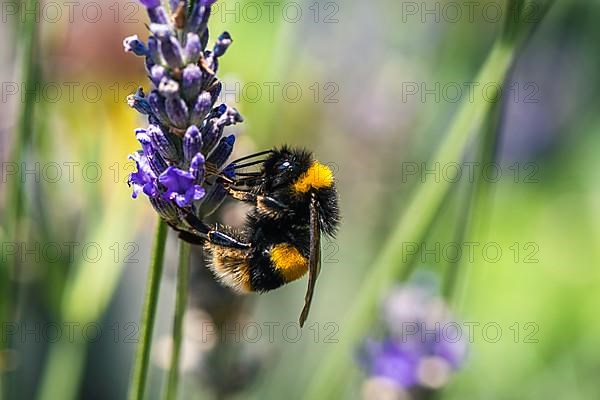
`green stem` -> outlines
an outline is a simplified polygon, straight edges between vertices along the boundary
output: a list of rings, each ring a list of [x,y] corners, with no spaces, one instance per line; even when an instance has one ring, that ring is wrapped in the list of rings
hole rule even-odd
[[[485,235],[487,228],[484,224],[488,221],[483,215],[490,210],[491,192],[490,186],[485,180],[482,173],[482,168],[495,161],[497,157],[502,125],[502,117],[506,109],[507,98],[504,89],[509,76],[520,51],[531,37],[531,33],[538,27],[541,20],[553,5],[553,0],[543,3],[539,19],[531,26],[524,25],[522,18],[524,0],[509,0],[507,5],[509,18],[506,19],[501,35],[501,39],[506,45],[515,48],[513,60],[501,82],[500,96],[489,111],[484,128],[478,155],[478,160],[481,168],[476,169],[475,181],[470,185],[470,189],[466,196],[466,200],[457,225],[456,240],[460,243],[478,234]],[[443,288],[444,297],[449,301],[453,300],[460,277],[461,271],[461,259],[449,264]]]
[[[142,400],[144,395],[145,386],[149,368],[151,347],[154,323],[156,316],[156,311],[158,302],[160,285],[163,269],[167,234],[168,228],[166,223],[160,218],[156,228],[151,261],[148,273],[146,294],[141,317],[140,328],[140,334],[129,395],[129,400]]]
[[[305,399],[339,398],[339,391],[343,385],[345,373],[352,360],[350,358],[354,348],[377,315],[377,307],[380,293],[384,293],[397,278],[406,279],[413,270],[412,260],[402,258],[402,242],[420,243],[432,221],[442,204],[446,194],[455,180],[451,178],[439,182],[428,180],[421,186],[406,209],[402,218],[374,262],[371,273],[353,304],[348,307],[352,311],[342,329],[339,343],[332,348],[317,371]],[[491,104],[480,99],[474,102],[464,101],[434,159],[434,163],[445,165],[452,162],[460,162],[473,131],[478,129],[487,114]],[[512,62],[514,54],[514,46],[508,46],[502,41],[497,41],[475,80],[479,82],[497,82],[502,80]]]
[[[478,153],[477,161],[479,166],[475,171],[474,182],[468,182],[468,191],[465,195],[465,200],[459,216],[454,240],[458,243],[463,243],[467,237],[473,235],[476,223],[481,220],[477,215],[477,211],[483,202],[484,194],[484,190],[483,185],[487,185],[483,178],[482,169],[493,161],[497,152],[497,147],[500,131],[500,117],[503,106],[502,99],[498,99],[489,113],[485,125],[483,139],[480,147]],[[452,300],[459,278],[462,260],[457,260],[449,263],[446,277],[443,284],[442,293],[448,301]],[[503,92],[506,81],[504,78],[501,85]]]
[[[41,382],[37,400],[72,399],[78,398],[78,392],[80,383],[85,370],[85,365],[87,354],[87,347],[86,343],[78,342],[72,343],[62,340],[49,347],[48,359]]]
[[[35,105],[37,100],[40,74],[38,58],[39,59],[37,40],[38,25],[33,17],[24,20],[19,36],[20,40],[19,44],[24,52],[21,62],[22,66],[24,85],[27,89],[24,93],[23,103],[19,117],[17,130],[11,153],[11,161],[19,163],[25,159],[27,149],[33,134]],[[7,229],[7,235],[16,235],[18,228],[18,221],[24,211],[24,190],[22,180],[12,178],[7,193],[9,203],[7,207],[10,211]],[[27,0],[26,8],[36,9],[38,0]]]
[[[179,378],[179,370],[180,358],[183,336],[183,322],[187,304],[189,283],[189,276],[191,247],[189,243],[180,240],[180,247],[178,271],[176,299],[175,311],[173,325],[173,333],[172,348],[169,373],[166,390],[164,396],[164,400],[175,400],[177,397],[177,393]]]
[[[37,44],[38,26],[34,18],[30,16],[22,21],[22,25],[16,24],[19,28],[17,36],[18,46],[23,52],[20,62],[22,69],[22,78],[27,89],[24,93],[24,97],[18,120],[18,124],[9,160],[20,165],[25,160],[27,152],[33,133],[34,110],[38,92],[40,72],[39,65],[39,49]],[[0,233],[0,239],[13,241],[24,240],[25,234],[22,224],[22,218],[25,208],[25,190],[22,180],[14,176],[9,181],[6,189],[5,208],[2,221],[4,225]],[[0,304],[0,323],[13,322],[17,319],[20,293],[16,278],[20,272],[18,263],[15,259],[14,263],[9,261],[0,261],[0,293],[2,293],[2,300]],[[5,381],[6,377],[0,367],[0,398],[11,397],[16,386]],[[38,5],[38,0],[28,0],[24,6],[28,9],[36,9]],[[0,342],[0,354],[4,349],[12,346],[11,340]]]

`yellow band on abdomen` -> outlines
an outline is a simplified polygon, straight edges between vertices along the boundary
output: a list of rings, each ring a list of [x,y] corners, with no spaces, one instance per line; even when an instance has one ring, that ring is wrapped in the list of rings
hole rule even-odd
[[[307,272],[308,266],[308,261],[300,252],[297,248],[287,243],[278,244],[273,247],[270,253],[270,259],[275,269],[279,271],[286,282],[290,282],[300,278]]]

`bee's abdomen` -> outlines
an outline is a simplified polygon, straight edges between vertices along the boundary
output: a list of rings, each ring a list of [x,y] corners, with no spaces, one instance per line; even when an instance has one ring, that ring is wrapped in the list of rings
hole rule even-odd
[[[253,291],[264,292],[272,290],[301,277],[306,273],[308,264],[307,260],[296,247],[288,243],[281,243],[257,247],[253,252],[250,263],[250,280]]]
[[[240,293],[247,293],[254,290],[251,283],[250,263],[248,259],[249,251],[206,243],[205,248],[209,254],[209,267],[217,279],[224,285],[231,288]]]
[[[253,291],[260,292],[270,291],[302,277],[308,270],[308,260],[297,247],[289,243],[281,243],[277,244],[265,244],[254,247],[249,250],[236,249],[207,243],[206,248],[210,254],[210,268],[221,283],[241,293],[245,293]]]

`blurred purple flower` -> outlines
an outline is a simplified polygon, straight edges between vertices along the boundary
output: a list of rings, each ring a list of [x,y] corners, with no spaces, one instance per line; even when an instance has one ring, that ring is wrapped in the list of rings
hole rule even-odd
[[[459,325],[455,322],[443,301],[422,288],[409,286],[393,289],[384,302],[382,313],[385,330],[384,338],[367,340],[362,347],[360,362],[371,377],[386,378],[402,389],[409,389],[417,386],[437,389],[447,383],[451,371],[459,369],[464,363],[467,352],[467,342]]]
[[[403,348],[396,342],[389,340],[378,342],[370,340],[365,345],[365,357],[369,374],[376,377],[386,378],[394,382],[399,386],[403,388],[408,388],[413,386],[418,383],[416,371],[419,359],[419,355],[416,353]]]

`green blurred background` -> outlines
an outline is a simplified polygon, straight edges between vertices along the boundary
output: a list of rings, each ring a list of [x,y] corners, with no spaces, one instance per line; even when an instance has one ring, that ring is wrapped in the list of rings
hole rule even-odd
[[[238,107],[246,122],[229,130],[238,136],[237,155],[286,143],[311,148],[319,159],[335,167],[344,223],[335,242],[324,242],[323,269],[309,323],[297,341],[295,323],[304,298],[304,279],[269,294],[250,296],[241,330],[229,336],[250,361],[251,378],[233,398],[268,399],[301,399],[315,371],[349,327],[344,323],[376,257],[415,191],[426,182],[444,178],[444,164],[437,173],[422,174],[445,135],[455,113],[468,96],[466,82],[472,83],[503,23],[494,10],[505,11],[504,2],[478,1],[471,18],[463,2],[452,3],[463,13],[458,19],[445,2],[347,2],[305,1],[269,3],[219,0],[210,23],[212,39],[226,29],[235,41],[219,66],[228,104]],[[122,37],[136,33],[145,38],[145,10],[134,2],[76,2],[72,17],[65,3],[42,3],[36,36],[37,50],[29,57],[23,3],[2,2],[0,157],[2,164],[2,293],[4,314],[0,360],[3,391],[7,399],[125,399],[134,353],[155,217],[146,199],[132,200],[125,180],[132,168],[126,156],[138,148],[132,131],[145,122],[126,105],[125,97],[141,85],[147,88],[142,61],[122,51]],[[462,321],[476,324],[468,361],[442,394],[449,399],[599,399],[600,325],[596,317],[600,306],[600,192],[598,188],[600,139],[599,54],[598,50],[600,3],[558,1],[520,52],[507,82],[498,165],[502,177],[489,182],[491,198],[478,213],[482,227],[465,240],[479,243],[472,263],[464,257],[453,308]],[[212,368],[205,354],[217,339],[204,331],[208,319],[202,309],[201,263],[198,253],[192,266],[192,298],[186,321],[181,399],[210,398],[200,371]],[[159,398],[165,374],[175,290],[176,236],[170,233],[153,348],[148,398]],[[445,201],[422,245],[429,249],[452,243],[469,182],[465,174]],[[415,263],[443,279],[450,263],[441,251],[418,253]],[[344,398],[361,398],[363,375],[358,365],[349,364]],[[217,219],[240,224],[244,209],[229,203],[224,205]],[[497,341],[483,335],[482,326],[495,322],[503,332]],[[19,184],[22,189],[21,209],[13,213],[7,207]],[[493,263],[480,250],[488,242],[503,251]],[[482,101],[484,82],[475,82],[474,101]],[[34,82],[34,101],[28,103],[27,84]],[[24,139],[17,139],[19,130],[28,132]]]

